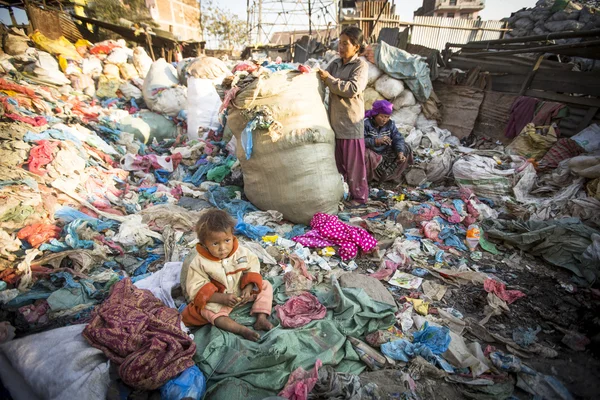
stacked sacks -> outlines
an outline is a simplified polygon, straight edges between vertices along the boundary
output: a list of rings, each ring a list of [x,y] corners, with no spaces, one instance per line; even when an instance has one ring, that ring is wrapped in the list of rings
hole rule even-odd
[[[368,65],[368,86],[364,94],[366,110],[370,109],[374,101],[385,99],[394,104],[394,111],[391,118],[396,124],[401,132],[407,135],[413,127],[417,126],[418,121],[430,121],[434,116],[422,114],[425,111],[421,104],[427,102],[431,91],[431,84],[428,67],[420,57],[413,55],[384,43],[368,48],[363,59]],[[435,120],[428,125],[438,125]],[[417,98],[413,92],[413,89],[417,94]]]
[[[168,116],[175,117],[185,108],[187,100],[187,90],[184,86],[180,86],[175,68],[169,64],[164,59],[160,59],[153,63],[145,79],[142,91],[144,100],[149,108],[156,113],[163,114]]]
[[[539,0],[534,8],[524,9],[512,14],[508,20],[509,28],[514,29],[505,37],[520,37],[536,35],[545,35],[551,33],[569,31],[586,31],[600,28],[600,15],[597,9],[571,1],[549,0]],[[581,39],[565,39],[566,43],[570,40],[577,42]]]
[[[308,224],[316,212],[336,214],[339,201],[343,194],[343,185],[335,164],[334,150],[335,136],[330,124],[322,101],[323,87],[315,73],[301,74],[295,71],[288,70],[278,72],[256,79],[240,92],[233,101],[227,123],[237,139],[237,155],[243,169],[245,194],[252,203],[263,210],[278,210],[291,222]]]

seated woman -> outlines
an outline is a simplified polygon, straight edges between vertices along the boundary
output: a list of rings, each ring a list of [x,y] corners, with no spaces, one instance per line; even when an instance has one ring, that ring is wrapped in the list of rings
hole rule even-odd
[[[385,100],[378,100],[373,103],[372,109],[366,112],[364,121],[365,135],[365,144],[366,148],[365,159],[369,181],[385,182],[390,181],[400,183],[402,175],[407,166],[413,163],[412,149],[405,142],[403,136],[399,133],[394,121],[390,119],[393,109],[393,104]]]

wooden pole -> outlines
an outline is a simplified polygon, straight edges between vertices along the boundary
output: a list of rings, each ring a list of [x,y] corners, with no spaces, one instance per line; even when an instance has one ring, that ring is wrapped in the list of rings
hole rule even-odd
[[[544,57],[544,54],[538,54],[538,58],[537,59],[533,65],[532,69],[528,74],[525,79],[519,92],[519,96],[522,96],[526,91],[529,87],[542,62]]]

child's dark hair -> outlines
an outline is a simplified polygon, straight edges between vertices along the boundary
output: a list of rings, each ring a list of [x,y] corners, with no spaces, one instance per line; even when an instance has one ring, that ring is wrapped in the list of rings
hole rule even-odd
[[[365,49],[364,38],[363,33],[361,29],[355,26],[351,26],[346,28],[341,32],[340,36],[345,34],[349,38],[351,43],[356,46],[360,46],[358,53],[363,53]]]
[[[198,239],[202,243],[210,232],[227,232],[231,231],[235,228],[236,222],[227,212],[216,209],[210,209],[203,212],[200,216],[196,224],[195,229]]]

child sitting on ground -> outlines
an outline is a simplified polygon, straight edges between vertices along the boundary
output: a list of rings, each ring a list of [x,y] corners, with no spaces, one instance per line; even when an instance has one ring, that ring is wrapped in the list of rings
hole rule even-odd
[[[240,335],[249,340],[256,341],[261,337],[258,333],[232,320],[228,315],[236,307],[253,301],[251,315],[256,315],[257,319],[254,328],[258,330],[267,331],[274,328],[267,318],[272,312],[273,289],[270,283],[262,279],[260,272],[260,264],[256,255],[246,248],[238,244],[238,239],[232,234],[236,223],[226,212],[215,209],[205,211],[200,217],[195,229],[199,242],[195,249],[184,262],[181,275],[181,284],[188,303],[182,314],[183,322],[188,326],[198,326],[210,323],[221,329]]]

